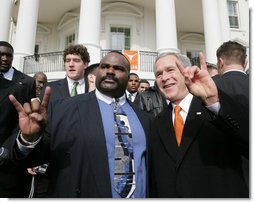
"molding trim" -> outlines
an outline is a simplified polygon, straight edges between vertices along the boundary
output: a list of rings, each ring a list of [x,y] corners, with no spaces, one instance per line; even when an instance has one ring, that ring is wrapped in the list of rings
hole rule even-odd
[[[113,3],[109,3],[103,6],[102,7],[102,15],[110,14],[113,15],[121,15],[125,16],[127,15],[136,17],[141,18],[145,15],[144,14],[142,7],[139,7],[139,6],[124,2],[111,2]]]
[[[37,26],[37,33],[42,34],[50,34],[51,31],[50,28],[45,25],[38,23]]]
[[[57,31],[59,31],[65,27],[67,25],[75,21],[78,21],[79,19],[79,13],[70,12],[66,12],[60,20],[57,26]]]
[[[204,42],[205,38],[204,39],[204,35],[197,33],[186,33],[188,34],[184,34],[178,39],[182,42],[202,42],[200,41]]]

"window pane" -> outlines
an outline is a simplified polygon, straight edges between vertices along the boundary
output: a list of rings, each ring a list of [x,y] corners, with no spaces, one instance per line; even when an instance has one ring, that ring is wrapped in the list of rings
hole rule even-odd
[[[117,32],[117,28],[113,27],[111,27],[111,32]]]
[[[130,39],[129,38],[125,38],[125,49],[130,49]]]
[[[231,16],[229,17],[230,23],[230,27],[233,28],[239,28],[238,22],[238,18],[233,16]]]
[[[75,43],[75,33],[67,36],[66,35],[65,42],[65,47],[69,46],[71,44]]]
[[[125,29],[125,34],[126,36],[130,36],[130,29],[125,28],[127,29]]]
[[[130,28],[118,27],[111,27],[111,48],[117,50],[131,49],[130,48]]]
[[[187,51],[187,55],[186,53],[187,56],[190,60],[192,64],[192,65],[196,65],[199,66],[200,64],[198,56],[198,53],[201,51]]]
[[[111,33],[111,38],[112,46],[111,44],[112,48],[112,49],[117,50],[123,50],[124,48],[124,33]]]

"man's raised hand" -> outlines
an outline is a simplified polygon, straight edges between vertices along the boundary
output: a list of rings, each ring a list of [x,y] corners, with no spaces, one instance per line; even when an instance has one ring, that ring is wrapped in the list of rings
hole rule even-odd
[[[50,87],[46,87],[44,96],[43,97],[42,102],[40,102],[38,98],[36,98],[32,99],[30,103],[26,103],[22,106],[16,99],[13,95],[9,95],[9,98],[12,103],[16,109],[18,113],[19,117],[19,127],[22,132],[22,136],[29,142],[32,142],[38,139],[40,131],[46,126],[47,122],[47,108],[49,101],[51,91]]]
[[[200,66],[202,67],[193,66],[184,68],[179,62],[177,62],[177,66],[184,77],[185,79],[185,83],[187,87],[189,90],[189,92],[198,97],[207,105],[210,105],[215,103],[219,101],[218,93],[217,88],[213,80],[209,74],[207,70],[207,68],[205,60],[203,53],[200,52],[199,54]]]

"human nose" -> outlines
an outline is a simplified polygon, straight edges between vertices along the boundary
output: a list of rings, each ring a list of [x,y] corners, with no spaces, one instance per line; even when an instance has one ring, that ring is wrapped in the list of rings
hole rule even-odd
[[[165,71],[162,72],[162,78],[161,76],[162,81],[166,81],[169,77],[170,74],[169,74]]]
[[[107,73],[112,74],[114,74],[115,70],[113,66],[109,66],[107,69]]]
[[[7,58],[6,54],[1,54],[0,56],[1,60],[6,60]]]
[[[74,61],[72,60],[69,61],[69,66],[73,66],[74,65]]]

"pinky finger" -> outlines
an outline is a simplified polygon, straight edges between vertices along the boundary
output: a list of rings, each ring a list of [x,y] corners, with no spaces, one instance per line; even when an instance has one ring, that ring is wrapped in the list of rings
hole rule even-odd
[[[20,113],[24,113],[24,110],[22,106],[18,101],[13,95],[9,95],[9,98],[13,105],[19,114]]]

